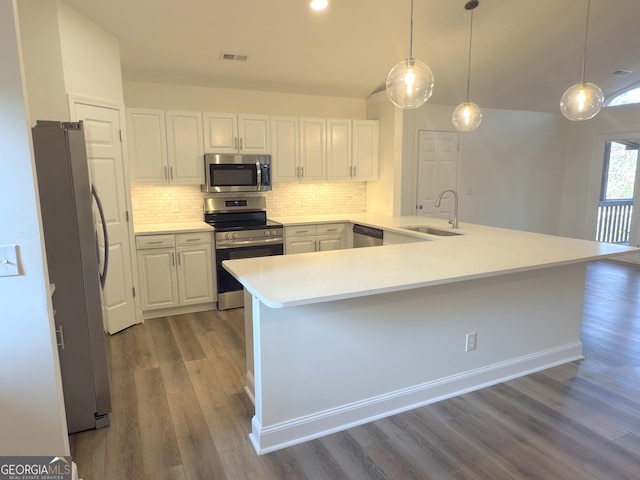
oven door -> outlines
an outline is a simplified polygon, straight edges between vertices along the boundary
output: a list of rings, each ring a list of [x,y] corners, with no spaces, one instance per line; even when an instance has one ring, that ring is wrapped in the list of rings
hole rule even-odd
[[[244,298],[243,287],[228,271],[223,268],[222,261],[227,260],[260,257],[278,255],[283,255],[283,242],[260,245],[231,247],[216,249],[216,274],[218,289],[218,309],[223,310],[241,307],[244,305]]]

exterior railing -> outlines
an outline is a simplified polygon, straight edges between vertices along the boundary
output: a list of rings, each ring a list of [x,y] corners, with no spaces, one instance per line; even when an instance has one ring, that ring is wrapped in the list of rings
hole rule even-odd
[[[596,232],[596,241],[619,244],[628,244],[631,227],[631,221],[633,205],[633,200],[606,200],[599,203],[597,227]]]

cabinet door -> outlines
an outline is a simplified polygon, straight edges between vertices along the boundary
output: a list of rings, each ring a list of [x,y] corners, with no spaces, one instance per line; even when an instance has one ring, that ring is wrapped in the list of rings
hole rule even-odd
[[[210,302],[214,302],[214,283],[212,255],[212,246],[209,244],[205,245],[195,245],[187,247],[176,247],[178,270],[178,275],[179,295],[180,305],[190,305]]]
[[[175,248],[161,248],[157,249],[138,250],[137,254],[139,277],[141,292],[142,310],[145,311],[178,306],[178,293],[175,260]]]
[[[378,179],[378,168],[379,156],[378,152],[379,136],[379,125],[378,121],[372,120],[353,120],[353,137],[352,158],[353,172],[352,179],[360,181],[369,181]]]
[[[318,251],[324,251],[344,249],[346,248],[346,235],[335,235],[333,236],[318,236],[317,241]]]
[[[312,252],[316,252],[316,235],[311,237],[303,237],[287,239],[285,242],[285,254],[292,254]]]
[[[326,181],[326,146],[325,142],[326,122],[324,118],[300,118],[300,155],[301,181],[308,182]]]
[[[237,117],[235,114],[219,113],[203,113],[204,133],[204,147],[205,153],[237,153],[238,149]]]
[[[270,116],[248,115],[240,114],[238,117],[238,123],[239,149],[240,153],[255,154],[270,154]]]
[[[343,120],[327,119],[327,180],[332,181],[339,181],[350,180],[352,175],[352,133],[351,120]]]
[[[129,155],[129,160],[131,167],[131,182],[141,184],[160,184],[168,182],[168,173],[166,147],[165,115],[163,110],[145,109],[126,109],[127,135]]]
[[[204,184],[204,160],[202,118],[201,112],[189,112],[165,111],[167,138],[167,153],[169,169],[169,178],[171,183],[180,184]]]
[[[271,117],[271,132],[272,178],[273,182],[290,182],[299,180],[299,128],[298,119],[294,117]]]

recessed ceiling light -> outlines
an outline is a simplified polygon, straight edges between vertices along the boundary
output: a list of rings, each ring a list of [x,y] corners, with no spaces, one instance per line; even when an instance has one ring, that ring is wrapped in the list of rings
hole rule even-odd
[[[328,5],[328,0],[311,0],[310,5],[312,9],[316,11],[320,11],[326,9]]]
[[[613,72],[613,75],[623,77],[628,75],[632,73],[632,71],[628,70],[620,69]]]

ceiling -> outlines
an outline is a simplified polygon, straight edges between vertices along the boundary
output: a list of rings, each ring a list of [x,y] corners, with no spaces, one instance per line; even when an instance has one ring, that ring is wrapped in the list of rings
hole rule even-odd
[[[410,0],[330,0],[329,9],[321,13],[313,13],[305,0],[63,0],[120,40],[123,80],[319,95],[364,98],[382,88],[390,68],[408,55]],[[585,35],[587,0],[482,0],[474,13],[470,99],[483,107],[539,111],[559,111],[558,101],[567,87],[580,81]],[[467,79],[470,15],[464,8],[465,0],[414,0],[414,19],[413,56],[429,65],[434,72],[435,86],[430,103],[455,105],[464,101]],[[607,96],[640,82],[640,0],[592,0],[588,40],[586,80],[598,84]],[[219,60],[223,53],[248,55],[248,61]],[[618,70],[633,71],[623,78],[612,73]]]

